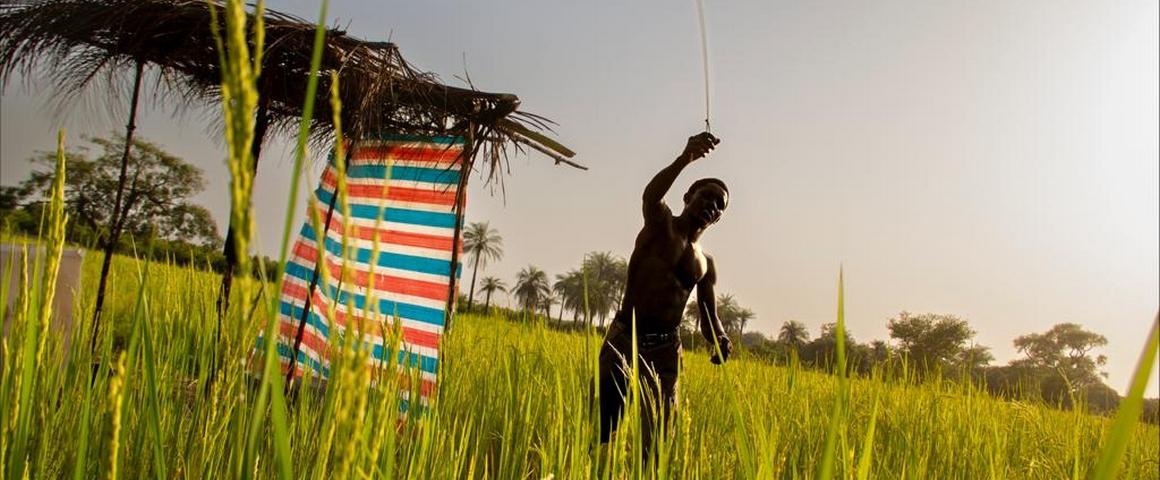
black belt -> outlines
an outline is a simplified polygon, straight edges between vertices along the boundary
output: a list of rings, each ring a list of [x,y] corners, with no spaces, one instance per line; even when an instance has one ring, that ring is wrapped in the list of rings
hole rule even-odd
[[[637,335],[638,341],[642,345],[658,345],[668,343],[679,340],[679,332],[668,332],[666,333],[645,333]]]
[[[637,332],[637,340],[640,345],[651,346],[659,345],[679,340],[679,331],[674,330],[670,332],[652,333]],[[632,328],[627,322],[618,319],[614,321],[624,324],[625,328],[624,334],[631,337]]]

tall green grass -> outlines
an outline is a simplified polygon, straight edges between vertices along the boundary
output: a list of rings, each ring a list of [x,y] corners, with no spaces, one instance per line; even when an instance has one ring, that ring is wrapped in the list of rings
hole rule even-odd
[[[287,408],[286,443],[291,478],[357,477],[400,478],[654,478],[655,471],[667,478],[817,478],[831,429],[848,440],[836,442],[831,473],[839,478],[1092,478],[1111,438],[1123,438],[1113,478],[1157,478],[1160,429],[1132,421],[1111,437],[1114,421],[1077,412],[1064,412],[1032,404],[999,401],[969,386],[937,382],[916,387],[873,379],[849,378],[843,420],[833,427],[840,381],[835,376],[737,358],[722,367],[711,365],[706,352],[685,352],[679,404],[657,465],[646,465],[639,454],[635,408],[607,449],[596,446],[597,429],[588,398],[593,366],[580,359],[595,359],[600,340],[596,335],[560,333],[533,322],[515,323],[490,317],[463,316],[444,342],[440,387],[426,415],[399,417],[398,383],[366,388],[365,369],[336,367],[335,379],[325,392],[306,389]],[[25,468],[32,477],[106,478],[115,471],[120,478],[242,477],[245,431],[255,415],[262,416],[246,476],[275,479],[286,473],[277,463],[278,433],[270,423],[270,410],[255,411],[256,387],[242,365],[244,347],[222,368],[209,395],[201,391],[202,371],[212,365],[206,342],[212,342],[217,276],[193,270],[117,257],[114,263],[114,309],[123,327],[103,335],[104,353],[90,359],[85,348],[74,349],[67,364],[59,359],[59,337],[49,331],[44,359],[32,367],[33,386],[28,403],[19,403],[20,349],[5,349],[3,402],[7,411],[29,416],[23,461],[14,471],[16,431],[9,416],[3,434],[7,478],[21,478]],[[95,254],[84,261],[87,272],[100,266]],[[84,292],[81,305],[91,309],[92,292]],[[88,379],[94,362],[101,372],[91,385]],[[16,329],[8,340],[26,343]],[[155,370],[150,383],[146,358]]]
[[[1138,422],[1138,404],[1157,345],[1154,327],[1131,393],[1115,421],[1023,403],[998,401],[972,386],[937,382],[917,386],[845,377],[843,290],[838,287],[838,358],[835,376],[735,358],[721,368],[711,365],[705,352],[686,353],[678,409],[654,446],[643,445],[639,420],[652,410],[635,383],[624,422],[609,446],[598,446],[598,425],[590,396],[601,339],[593,331],[567,335],[535,322],[514,323],[490,317],[462,316],[443,344],[440,386],[427,408],[402,408],[399,391],[419,386],[412,374],[391,362],[365,369],[368,352],[361,337],[371,325],[359,325],[333,340],[331,376],[326,388],[302,387],[289,397],[272,346],[279,279],[241,278],[219,342],[214,327],[218,277],[203,271],[125,257],[114,258],[106,309],[114,327],[101,331],[96,352],[85,348],[94,291],[79,292],[77,335],[66,353],[59,333],[48,328],[55,273],[63,244],[62,184],[66,173],[61,155],[51,206],[39,241],[48,253],[35,265],[0,266],[21,273],[10,332],[0,346],[0,473],[11,478],[698,478],[1158,478],[1160,430]],[[218,39],[226,74],[223,84],[234,208],[231,213],[244,251],[252,230],[251,179],[246,174],[260,60],[248,52],[247,31],[261,49],[261,24],[247,26],[241,2],[228,2]],[[366,312],[391,339],[387,359],[401,346],[392,312]],[[293,211],[307,142],[300,136],[288,202]],[[292,215],[287,216],[279,264],[285,265]],[[83,267],[89,279],[102,260],[89,254]],[[319,58],[316,51],[307,96],[313,99]],[[260,333],[268,347],[253,354]],[[0,302],[9,290],[0,284]]]

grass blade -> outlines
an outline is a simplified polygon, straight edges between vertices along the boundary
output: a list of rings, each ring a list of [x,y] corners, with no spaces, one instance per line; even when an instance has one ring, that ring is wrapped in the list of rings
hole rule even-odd
[[[151,444],[153,448],[155,475],[158,480],[163,480],[169,477],[166,471],[166,457],[164,453],[164,444],[160,424],[158,388],[152,337],[148,321],[143,314],[141,319],[143,354],[143,365],[146,383],[147,405],[146,414],[147,426],[153,438]],[[144,293],[144,285],[148,278],[148,267],[142,279],[142,296]]]
[[[1133,432],[1139,424],[1145,390],[1151,377],[1151,371],[1160,347],[1160,314],[1158,314],[1153,324],[1138,362],[1128,394],[1122,401],[1110,430],[1098,463],[1090,478],[1097,480],[1111,479],[1115,478],[1123,456]]]
[[[868,479],[871,466],[875,431],[880,400],[877,396],[872,410],[871,417],[867,430],[863,444],[863,451],[858,463],[856,479],[860,480],[864,480]]]
[[[841,432],[839,431],[845,423],[844,419],[848,400],[846,393],[845,340],[844,301],[843,272],[840,267],[838,291],[838,300],[836,334],[836,348],[837,354],[836,371],[838,387],[829,425],[826,436],[821,463],[819,464],[817,477],[821,479],[828,479],[833,478],[833,471],[835,452],[837,448],[837,442]]]

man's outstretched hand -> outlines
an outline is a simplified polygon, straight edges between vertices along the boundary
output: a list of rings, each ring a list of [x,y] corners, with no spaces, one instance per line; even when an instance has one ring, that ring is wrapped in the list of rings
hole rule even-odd
[[[689,138],[687,144],[681,157],[687,161],[691,162],[704,157],[721,141],[709,132],[703,132]]]
[[[715,351],[711,358],[711,363],[718,365],[725,363],[728,359],[732,350],[732,344],[730,339],[726,335],[721,335],[717,340],[717,346],[720,350],[720,356]]]

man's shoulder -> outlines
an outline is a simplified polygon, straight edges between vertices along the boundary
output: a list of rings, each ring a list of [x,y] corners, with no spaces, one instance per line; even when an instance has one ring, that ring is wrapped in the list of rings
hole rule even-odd
[[[652,223],[670,223],[674,217],[671,209],[663,199],[656,202],[645,202],[643,206],[643,212],[646,226]]]
[[[666,206],[664,212],[651,218],[646,218],[640,233],[639,238],[653,238],[657,235],[671,236],[673,223],[676,218]]]

